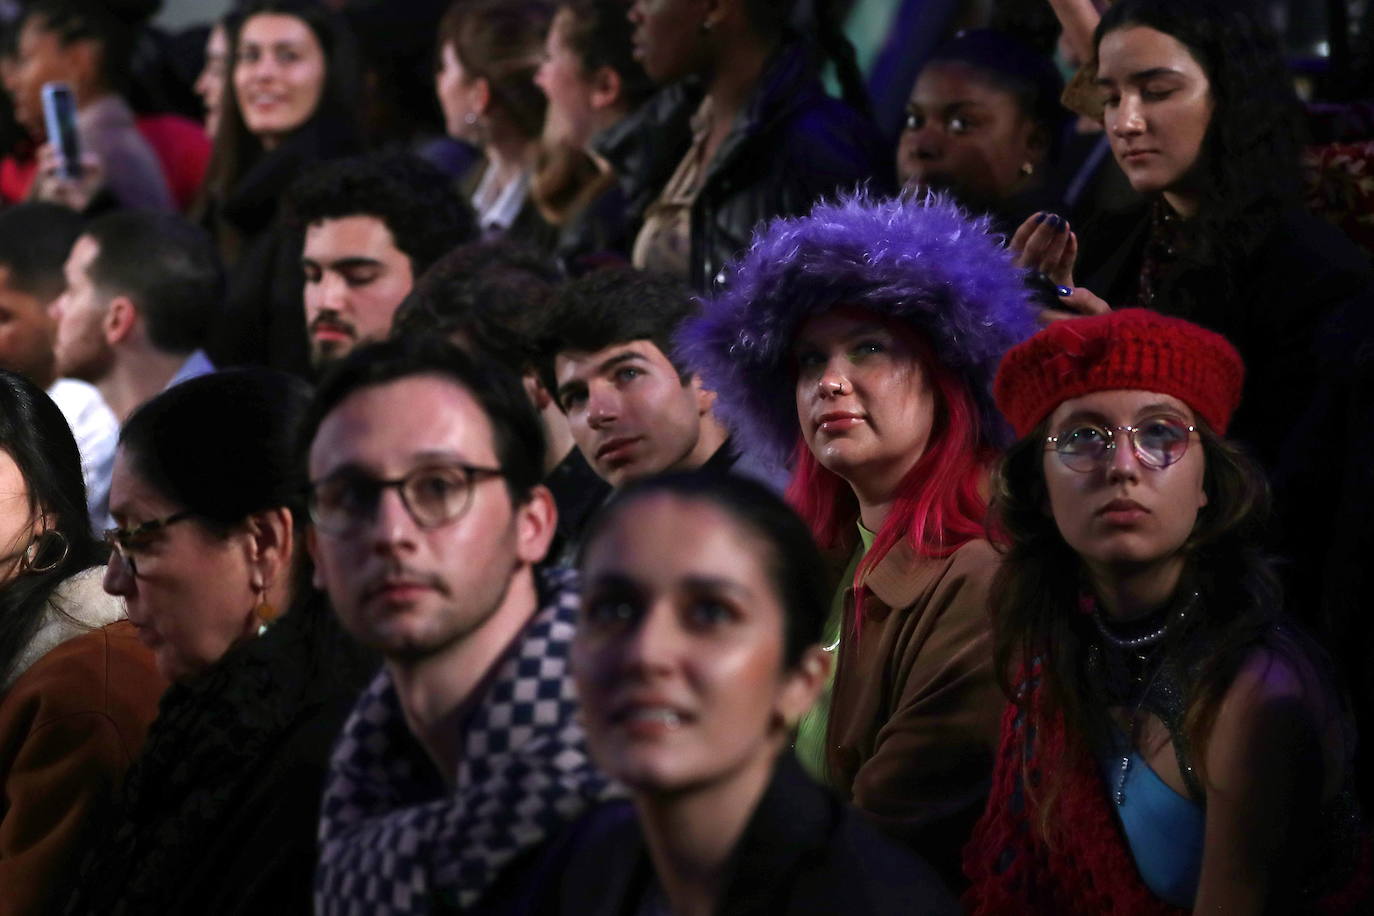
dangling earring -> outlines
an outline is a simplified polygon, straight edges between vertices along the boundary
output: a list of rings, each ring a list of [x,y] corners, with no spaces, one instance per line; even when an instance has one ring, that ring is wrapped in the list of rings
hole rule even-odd
[[[279,616],[279,609],[266,599],[265,587],[263,592],[260,596],[253,612],[255,616],[260,622],[258,629],[258,636],[263,635],[269,627]]]
[[[70,545],[64,534],[54,529],[46,532],[31,541],[25,551],[21,561],[24,569],[29,572],[40,573],[51,572],[62,564],[67,557]],[[60,550],[55,558],[41,566],[36,565],[38,558],[45,552],[49,550],[49,545],[53,543],[54,538],[60,543]]]
[[[1034,174],[1035,168],[1033,164],[1029,162],[1025,162],[1020,167],[1019,171],[1022,176],[1028,178]]]

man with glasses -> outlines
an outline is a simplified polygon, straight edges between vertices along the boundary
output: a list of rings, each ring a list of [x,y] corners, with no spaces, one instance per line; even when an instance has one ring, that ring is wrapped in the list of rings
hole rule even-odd
[[[427,913],[435,905],[463,909],[508,907],[538,883],[524,880],[549,839],[581,811],[607,795],[607,785],[587,759],[566,666],[577,600],[567,572],[539,568],[554,532],[556,511],[542,480],[544,441],[539,420],[517,377],[500,366],[476,362],[446,342],[398,340],[363,346],[345,358],[323,384],[305,421],[312,529],[306,536],[317,574],[346,630],[385,657],[385,667],[358,702],[338,742],[323,800],[315,911],[321,914]]]

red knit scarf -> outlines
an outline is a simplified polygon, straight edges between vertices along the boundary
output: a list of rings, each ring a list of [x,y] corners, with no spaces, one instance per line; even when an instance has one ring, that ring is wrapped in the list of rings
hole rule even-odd
[[[1027,716],[1023,708],[1009,703],[1002,725],[1002,736],[988,805],[964,851],[964,870],[972,885],[961,902],[971,916],[1094,914],[1137,916],[1186,913],[1156,898],[1142,880],[1110,802],[1108,793],[1092,754],[1069,740],[1062,716],[1041,718],[1030,742],[1026,735]],[[1371,899],[1371,844],[1365,837],[1361,864],[1346,886],[1316,903],[1309,911],[1326,914],[1362,912]],[[1045,785],[1046,764],[1056,766],[1061,786],[1055,809],[1055,821],[1072,827],[1058,832],[1051,847],[1042,834],[1035,809],[1026,800],[1021,762],[1032,784]],[[1038,708],[1040,699],[1038,687],[1031,687],[1026,709]]]

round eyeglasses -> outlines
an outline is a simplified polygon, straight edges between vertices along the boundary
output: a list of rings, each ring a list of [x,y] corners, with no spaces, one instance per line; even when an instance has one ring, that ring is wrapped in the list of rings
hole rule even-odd
[[[486,477],[503,476],[503,470],[459,464],[417,467],[401,478],[386,480],[351,471],[340,472],[310,484],[309,509],[311,518],[318,530],[333,536],[346,536],[357,532],[374,521],[383,490],[395,487],[406,510],[419,527],[429,529],[441,527],[461,517],[469,509],[475,484]]]
[[[1086,423],[1075,426],[1056,436],[1046,437],[1046,443],[1053,448],[1064,465],[1077,472],[1090,472],[1104,465],[1117,445],[1116,433],[1125,433],[1139,462],[1145,467],[1158,470],[1174,464],[1183,457],[1196,427],[1170,416],[1146,419],[1135,426],[1114,426]]]

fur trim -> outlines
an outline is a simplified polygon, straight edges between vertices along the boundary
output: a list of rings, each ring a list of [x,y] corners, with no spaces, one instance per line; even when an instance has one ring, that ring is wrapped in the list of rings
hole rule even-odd
[[[931,194],[922,199],[874,200],[863,192],[816,205],[806,217],[777,219],[758,230],[748,251],[735,263],[727,290],[703,303],[701,314],[685,323],[677,337],[678,355],[717,394],[716,413],[746,449],[781,465],[791,457],[799,432],[789,348],[798,326],[807,317],[841,304],[860,305],[910,322],[926,336],[948,366],[962,374],[975,394],[985,437],[994,444],[1005,440],[1005,429],[990,395],[990,383],[1003,352],[1036,331],[1036,307],[1026,282],[987,217],[972,217],[945,195]]]
[[[25,671],[50,651],[69,640],[127,617],[124,599],[107,594],[103,588],[104,566],[97,566],[75,574],[56,587],[50,596],[38,630],[18,657],[14,666],[0,686],[0,693],[6,692]]]

